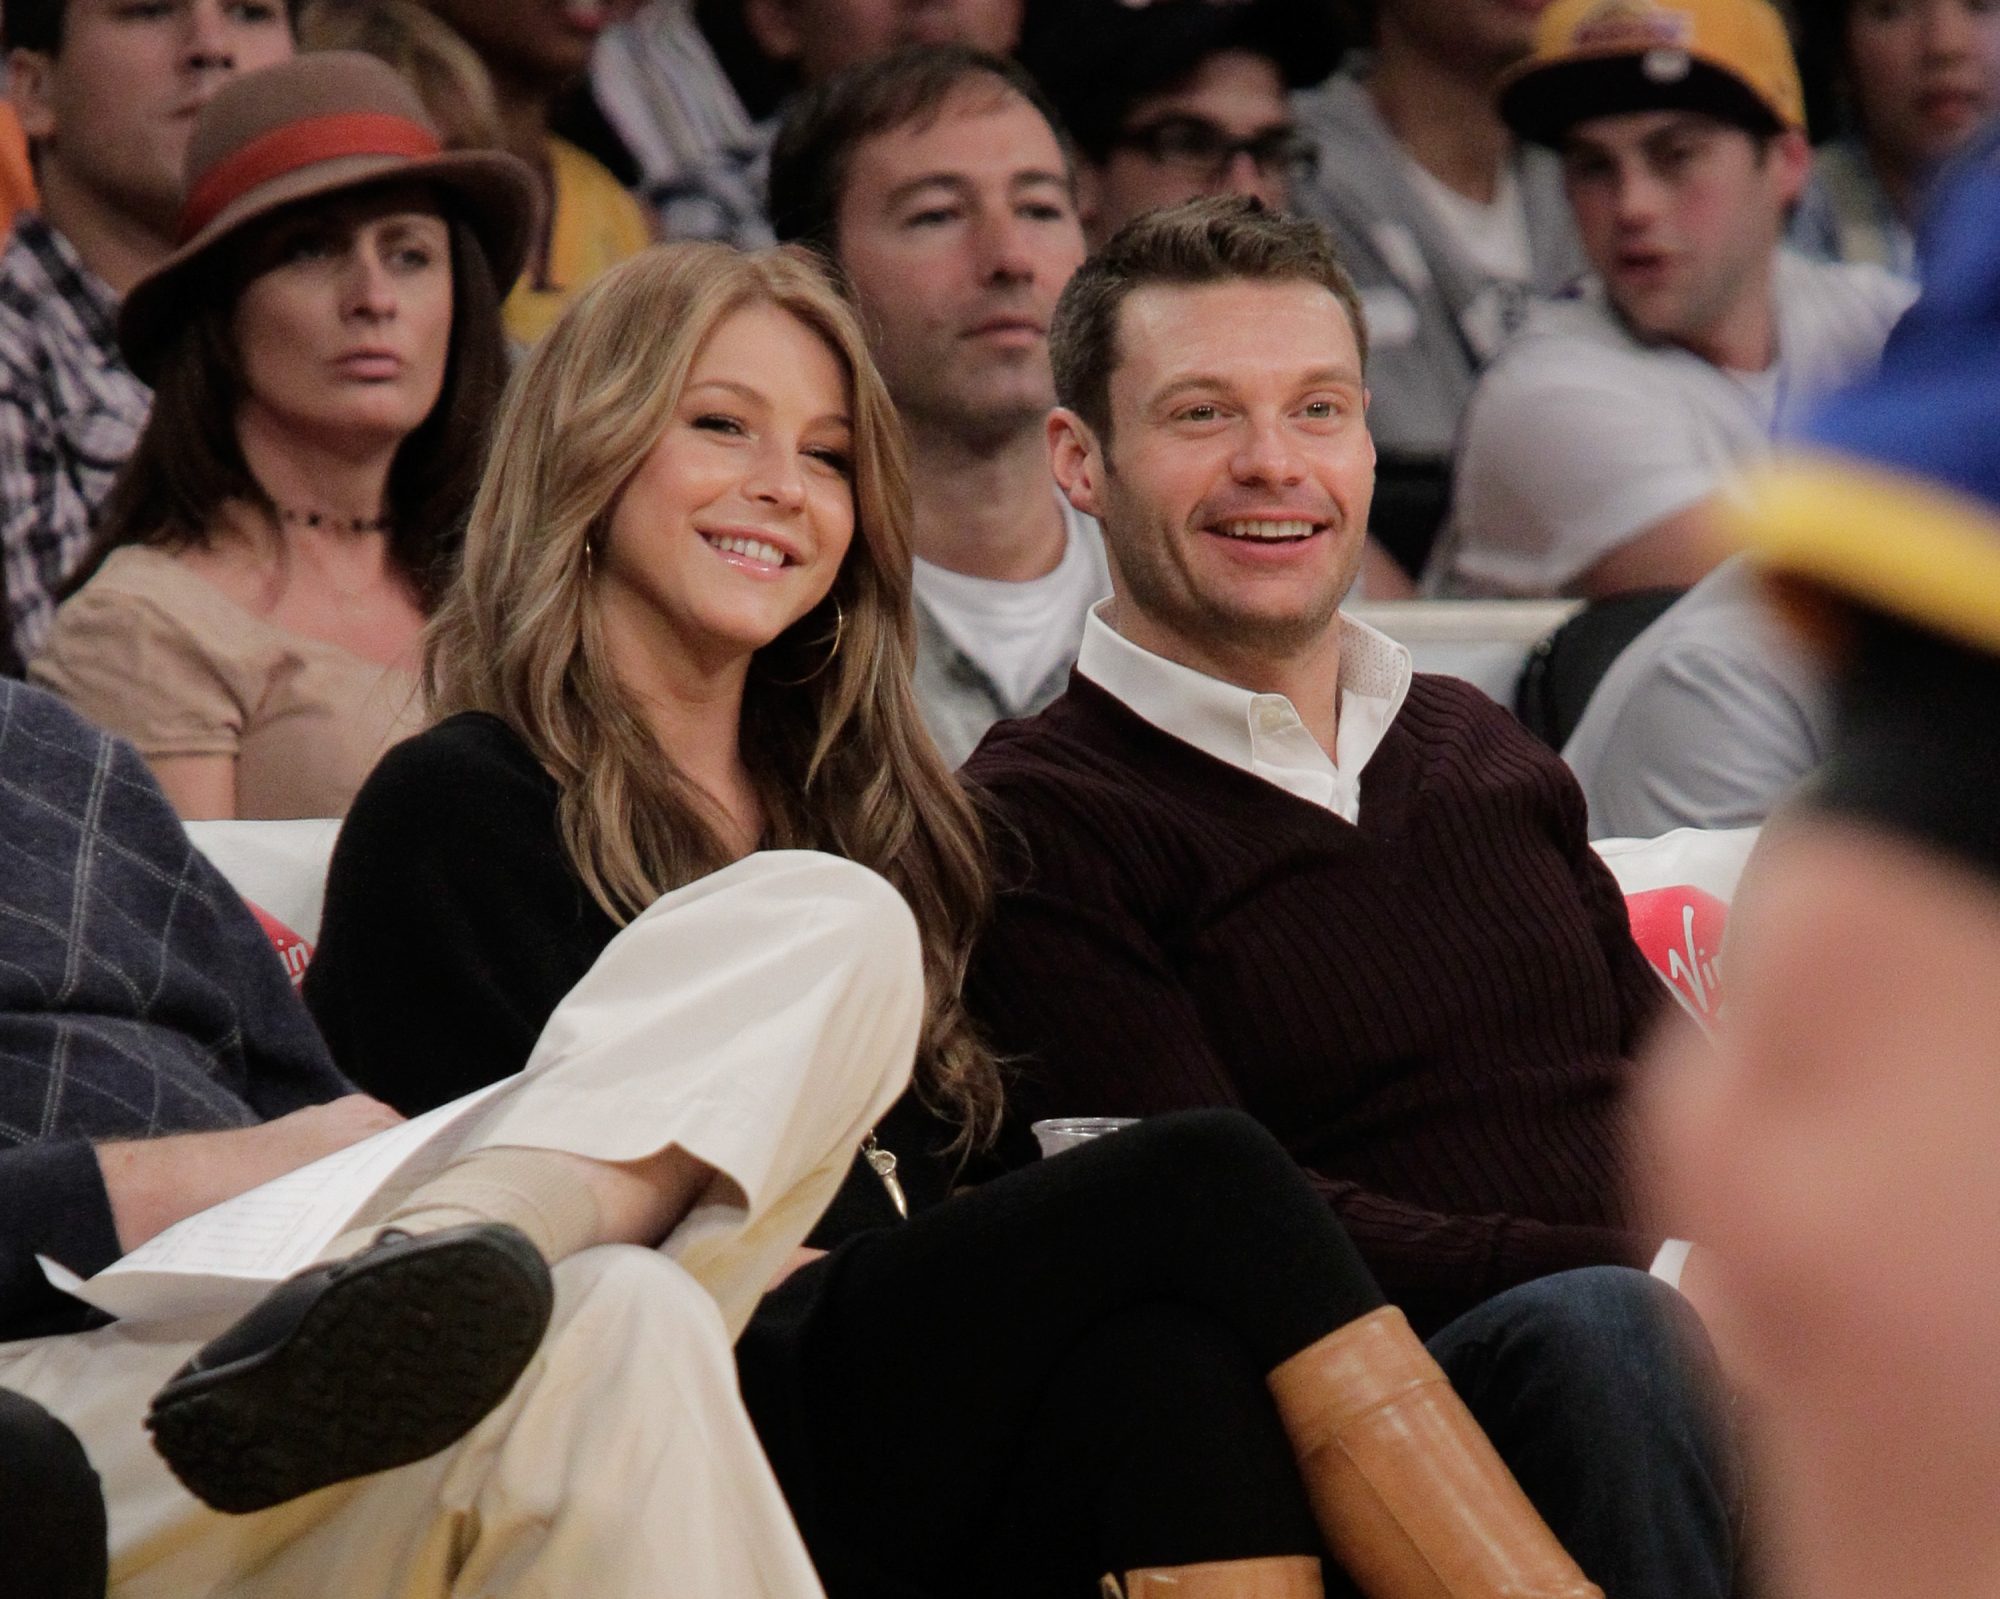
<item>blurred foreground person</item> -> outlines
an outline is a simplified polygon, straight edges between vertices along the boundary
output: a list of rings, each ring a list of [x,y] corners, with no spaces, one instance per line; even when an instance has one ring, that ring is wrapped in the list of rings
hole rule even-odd
[[[383,747],[420,725],[416,640],[443,587],[479,474],[506,364],[496,296],[521,270],[535,206],[528,171],[504,153],[444,152],[413,91],[380,59],[329,50],[238,80],[201,115],[190,147],[189,190],[177,251],[131,290],[120,317],[120,340],[135,369],[157,389],[152,415],[104,511],[88,580],[64,602],[34,675],[96,723],[136,744],[185,818],[340,816]]]
[[[1971,175],[1926,236],[1931,289],[1898,333],[1878,378],[1835,401],[1809,428],[1804,445],[1757,481],[1740,524],[1778,593],[1828,655],[1836,677],[1836,730],[1821,774],[1766,842],[1732,911],[1728,1007],[1713,1051],[1688,1043],[1665,1062],[1652,1109],[1663,1162],[1662,1220],[1713,1249],[1720,1307],[1711,1328],[1763,1427],[1767,1493],[1786,1593],[1792,1599],[1907,1599],[2000,1593],[2000,1532],[1992,1502],[2000,1471],[2000,1373],[1991,1350],[2000,1315],[2000,1033],[1994,1022],[2000,950],[2000,455],[2000,171]]]

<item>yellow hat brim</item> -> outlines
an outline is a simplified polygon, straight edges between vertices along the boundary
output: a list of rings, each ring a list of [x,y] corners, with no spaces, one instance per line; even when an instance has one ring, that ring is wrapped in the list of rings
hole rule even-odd
[[[2000,510],[1967,494],[1828,454],[1798,454],[1753,474],[1718,509],[1724,530],[1742,543],[1761,570],[1799,579],[1987,652],[2000,653]]]

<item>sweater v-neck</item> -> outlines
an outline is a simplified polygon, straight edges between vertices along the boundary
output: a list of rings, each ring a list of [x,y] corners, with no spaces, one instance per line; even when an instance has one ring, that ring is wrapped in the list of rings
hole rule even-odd
[[[1394,719],[1358,781],[1360,798],[1356,822],[1212,754],[1148,721],[1095,681],[1074,673],[1067,692],[1035,721],[1015,725],[1052,732],[1141,776],[1179,806],[1194,805],[1228,815],[1263,814],[1305,840],[1323,842],[1330,838],[1390,842],[1404,834],[1411,796],[1422,784],[1420,753],[1405,724],[1411,703]],[[978,760],[980,781],[1003,785],[1008,771],[1009,730],[1003,726],[988,743]],[[1410,701],[1427,702],[1431,696],[1424,674],[1412,679]]]

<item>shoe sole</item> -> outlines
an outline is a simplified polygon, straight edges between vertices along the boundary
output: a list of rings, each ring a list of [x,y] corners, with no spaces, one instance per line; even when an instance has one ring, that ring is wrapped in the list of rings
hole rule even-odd
[[[216,1510],[239,1514],[261,1510],[331,1484],[409,1464],[452,1445],[501,1403],[539,1346],[553,1305],[546,1268],[530,1245],[482,1233],[413,1245],[331,1281],[282,1343],[239,1362],[175,1380],[157,1394],[147,1420],[159,1451],[187,1489]]]

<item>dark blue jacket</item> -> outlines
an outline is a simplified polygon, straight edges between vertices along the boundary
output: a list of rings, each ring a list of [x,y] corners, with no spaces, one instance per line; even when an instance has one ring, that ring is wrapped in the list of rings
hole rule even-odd
[[[40,1252],[87,1276],[120,1254],[93,1143],[246,1126],[352,1091],[337,1072],[262,929],[224,879],[191,844],[178,818],[134,750],[89,726],[52,695],[17,683],[0,681],[0,1341],[84,1325],[88,1312],[47,1287],[33,1258]]]

